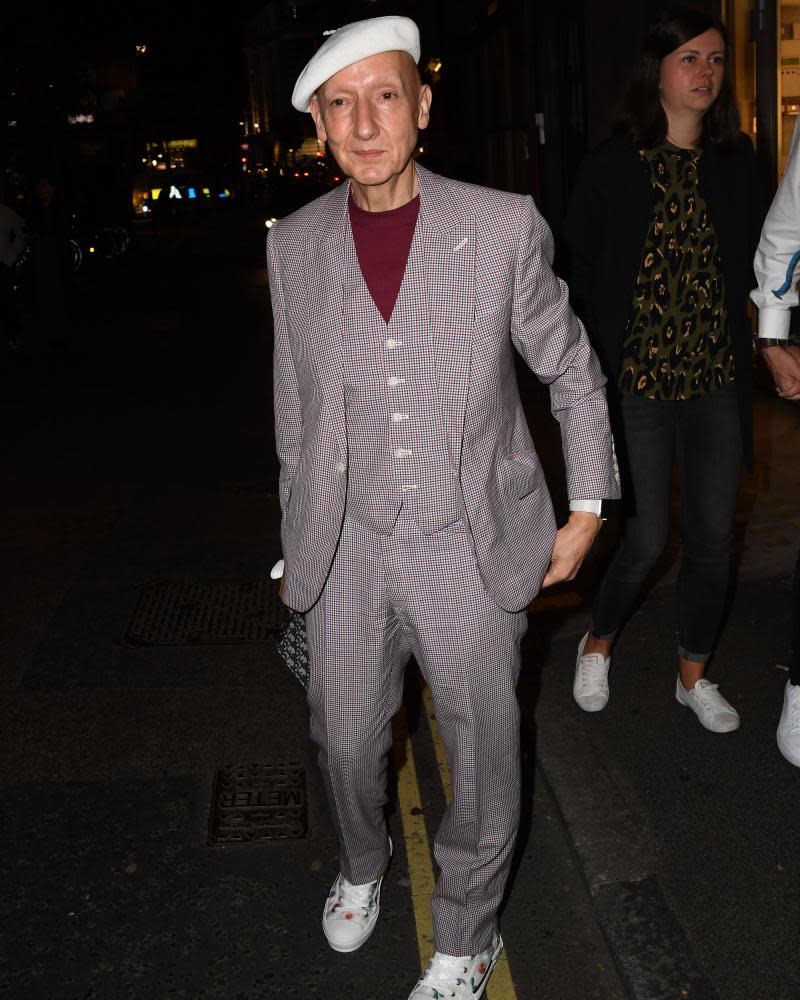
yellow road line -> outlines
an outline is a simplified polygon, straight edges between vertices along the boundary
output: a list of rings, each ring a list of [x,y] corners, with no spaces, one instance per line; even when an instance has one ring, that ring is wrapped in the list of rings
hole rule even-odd
[[[426,967],[435,950],[431,906],[431,899],[435,886],[432,863],[411,742],[408,730],[407,716],[403,706],[395,721],[393,752],[398,781],[398,795],[410,876],[412,901],[417,932],[418,946],[422,970]]]
[[[436,720],[432,696],[429,687],[421,681],[423,698],[445,798],[448,805],[452,802],[453,796],[452,785],[445,748]],[[487,1000],[517,1000],[508,962],[507,952],[504,950],[492,974],[487,990]]]

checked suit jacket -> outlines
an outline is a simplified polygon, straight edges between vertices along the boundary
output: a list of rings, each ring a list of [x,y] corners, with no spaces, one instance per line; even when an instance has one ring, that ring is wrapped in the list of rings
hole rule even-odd
[[[537,594],[550,561],[556,530],[552,504],[520,401],[514,366],[514,349],[550,391],[551,409],[560,424],[569,498],[613,498],[620,495],[601,369],[582,326],[569,308],[567,288],[552,272],[552,236],[531,198],[445,179],[417,165],[420,207],[413,253],[421,253],[424,279],[414,306],[414,331],[428,340],[441,408],[431,419],[443,419],[450,463],[459,480],[482,581],[499,606],[509,611],[523,610]],[[321,594],[335,554],[347,504],[348,442],[342,359],[343,307],[346,285],[358,267],[347,208],[349,183],[345,183],[274,225],[268,235],[267,255],[274,322],[274,396],[285,577],[283,600],[297,611],[307,611]]]

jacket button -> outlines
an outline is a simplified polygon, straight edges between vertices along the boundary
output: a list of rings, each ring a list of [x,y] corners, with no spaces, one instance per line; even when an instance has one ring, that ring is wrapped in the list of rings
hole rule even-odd
[[[346,463],[341,461],[336,464],[336,469],[337,473],[342,474],[346,471]]]

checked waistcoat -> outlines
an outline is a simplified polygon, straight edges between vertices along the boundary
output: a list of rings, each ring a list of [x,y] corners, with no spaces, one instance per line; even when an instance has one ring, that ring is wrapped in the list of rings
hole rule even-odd
[[[352,235],[348,233],[344,281],[342,336],[343,377],[348,449],[348,486],[346,514],[357,522],[381,534],[390,533],[403,506],[425,534],[431,534],[466,516],[459,480],[451,465],[437,386],[435,364],[428,325],[419,300],[425,296],[422,240],[417,226],[399,294],[388,325],[375,306],[359,266]]]

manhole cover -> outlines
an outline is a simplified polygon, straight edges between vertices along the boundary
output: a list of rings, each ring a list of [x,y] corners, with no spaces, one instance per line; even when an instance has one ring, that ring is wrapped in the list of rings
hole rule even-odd
[[[209,827],[209,844],[218,845],[304,838],[307,831],[307,799],[304,767],[296,761],[295,762],[227,765],[217,771],[214,782]]]
[[[224,644],[263,641],[279,630],[288,621],[288,612],[278,598],[276,584],[269,580],[229,580],[208,582],[161,580],[144,585],[123,640],[132,645],[147,645]]]

